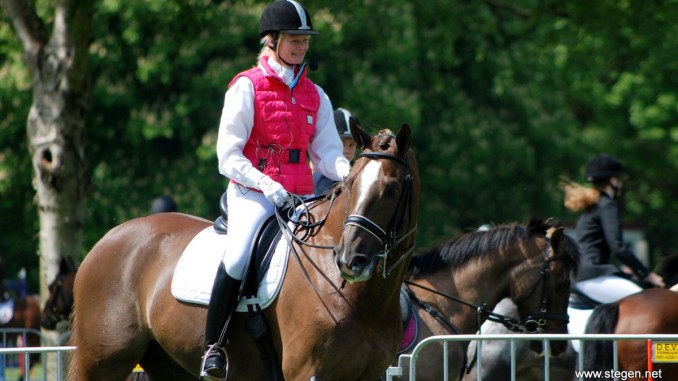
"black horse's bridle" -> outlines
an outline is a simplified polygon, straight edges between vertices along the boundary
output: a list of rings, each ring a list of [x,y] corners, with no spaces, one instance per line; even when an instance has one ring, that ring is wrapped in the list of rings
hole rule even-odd
[[[63,320],[68,320],[70,317],[70,310],[66,311],[58,311],[59,300],[63,303],[63,306],[73,306],[73,291],[66,292],[64,286],[65,274],[59,274],[53,283],[49,288],[51,293],[51,288],[55,288],[54,292],[55,298],[53,299],[48,299],[45,305],[45,310],[51,312],[52,314],[46,318],[51,323],[55,324]]]
[[[542,285],[541,290],[540,309],[537,314],[528,316],[518,323],[515,332],[540,333],[546,332],[545,326],[549,320],[562,321],[566,326],[569,321],[569,316],[567,313],[561,314],[552,313],[548,312],[549,300],[546,291],[550,276],[551,271],[550,266],[551,262],[559,260],[566,260],[566,255],[550,256],[550,237],[546,236],[545,241],[544,260],[540,274],[535,284],[528,292],[528,297],[534,292],[541,281]],[[504,325],[511,330],[509,326],[500,321]]]
[[[411,226],[402,236],[398,237],[398,232],[404,223],[406,210],[410,213],[408,221],[412,221],[412,211],[413,179],[410,170],[409,164],[406,160],[391,154],[376,152],[362,152],[357,158],[364,157],[374,159],[386,159],[395,161],[403,165],[406,169],[405,184],[396,211],[389,225],[388,230],[385,230],[367,217],[356,214],[352,214],[347,216],[344,223],[344,229],[348,226],[355,226],[366,231],[378,241],[382,248],[372,259],[372,261],[378,261],[383,260],[383,265],[382,276],[385,278],[399,265],[408,257],[413,253],[415,246],[414,242],[404,254],[387,268],[387,263],[391,260],[392,252],[403,241],[416,232],[417,225]]]
[[[384,278],[388,275],[409,256],[414,252],[415,244],[414,242],[401,257],[387,269],[386,262],[390,259],[391,253],[400,243],[415,232],[417,228],[416,222],[403,236],[398,237],[397,233],[404,219],[405,207],[409,212],[409,221],[412,221],[412,212],[413,180],[408,161],[391,154],[372,152],[362,152],[356,159],[362,157],[393,160],[405,166],[407,173],[405,179],[405,185],[399,202],[397,211],[390,224],[388,232],[366,217],[354,214],[346,217],[342,227],[344,231],[347,225],[352,225],[366,230],[378,240],[382,246],[382,250],[374,257],[372,261],[385,260],[382,273]],[[313,229],[322,226],[326,221],[336,197],[337,192],[331,192],[330,205],[324,218],[315,221],[311,221],[309,209],[303,199],[293,195],[296,200],[294,205],[301,205],[303,209],[299,214],[295,216],[295,208],[290,208],[286,212],[276,207],[276,218],[285,238],[290,246],[295,258],[300,265],[303,273],[308,282],[318,293],[328,294],[314,285],[301,262],[299,255],[292,245],[293,241],[303,246],[329,250],[333,250],[336,246],[310,244],[307,239]],[[295,234],[300,230],[307,232],[300,238]],[[288,221],[296,227],[292,230],[288,225]],[[346,283],[345,279],[341,286],[335,292],[343,288]]]
[[[510,331],[521,333],[543,333],[548,331],[545,328],[546,324],[551,320],[563,321],[563,325],[567,325],[570,317],[566,314],[558,314],[548,312],[549,300],[546,290],[550,275],[550,263],[557,260],[566,260],[568,256],[564,254],[555,256],[550,255],[551,248],[550,241],[550,237],[546,236],[545,239],[544,260],[540,274],[535,283],[530,289],[527,294],[528,297],[536,290],[537,286],[542,285],[542,293],[540,303],[540,309],[538,313],[527,317],[521,320],[494,312],[488,309],[486,304],[480,306],[469,303],[460,299],[421,285],[406,279],[403,283],[417,287],[476,309],[478,313],[479,328],[481,316],[486,315],[488,320],[502,324]]]

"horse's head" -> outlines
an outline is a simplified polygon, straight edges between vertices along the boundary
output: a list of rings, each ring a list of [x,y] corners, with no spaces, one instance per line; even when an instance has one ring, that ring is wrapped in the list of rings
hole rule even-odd
[[[350,124],[352,135],[362,152],[357,158],[350,174],[340,190],[346,193],[346,216],[341,240],[334,250],[336,263],[344,279],[350,282],[368,281],[373,275],[380,262],[384,278],[398,267],[403,275],[414,246],[419,195],[419,176],[416,160],[411,150],[411,130],[407,124],[403,124],[396,136],[386,129],[373,137],[368,134],[351,117]]]
[[[571,275],[577,271],[578,257],[578,249],[573,239],[565,235],[562,227],[555,227],[533,222],[528,228],[531,236],[535,236],[534,244],[525,246],[526,250],[531,251],[522,269],[513,283],[511,294],[518,307],[518,312],[525,330],[530,333],[567,333],[568,316],[567,312]],[[551,355],[556,356],[564,352],[567,346],[567,341],[552,341],[551,346]],[[531,341],[530,347],[534,352],[543,353],[542,341]]]
[[[50,284],[48,289],[49,293],[42,313],[41,326],[46,329],[51,330],[55,329],[59,322],[68,320],[73,306],[73,290],[75,277],[77,268],[70,258],[62,258],[59,270],[53,282]]]

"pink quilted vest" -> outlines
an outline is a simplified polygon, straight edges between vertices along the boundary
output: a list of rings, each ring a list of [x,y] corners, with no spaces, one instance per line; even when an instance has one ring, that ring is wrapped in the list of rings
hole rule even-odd
[[[231,82],[230,86],[242,75],[250,79],[254,87],[254,123],[251,135],[245,146],[243,153],[255,167],[279,183],[288,191],[295,194],[311,194],[314,190],[314,184],[306,153],[309,141],[315,130],[317,114],[320,104],[320,97],[312,81],[306,77],[306,69],[290,89],[268,64],[268,57],[263,57],[259,66],[238,74]]]

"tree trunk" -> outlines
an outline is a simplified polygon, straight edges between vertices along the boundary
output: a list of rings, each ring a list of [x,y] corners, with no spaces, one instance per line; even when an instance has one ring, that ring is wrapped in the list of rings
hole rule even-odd
[[[57,0],[54,10],[53,32],[50,38],[43,22],[36,13],[33,2],[29,0],[0,0],[10,18],[24,50],[24,62],[32,77],[33,103],[27,119],[27,134],[34,171],[34,184],[40,225],[39,242],[41,299],[45,299],[48,284],[55,278],[62,257],[73,257],[78,263],[81,257],[85,204],[90,182],[85,151],[85,116],[90,100],[90,85],[88,77],[88,61],[92,12],[92,0]]]

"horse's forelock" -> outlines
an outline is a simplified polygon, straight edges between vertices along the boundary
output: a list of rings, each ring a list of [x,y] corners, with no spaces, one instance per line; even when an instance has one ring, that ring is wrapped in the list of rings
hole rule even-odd
[[[540,234],[545,235],[548,229],[552,227],[554,227],[545,221],[540,219],[532,219],[527,223],[527,228],[530,234]]]
[[[395,154],[397,149],[397,145],[393,143],[395,143],[396,137],[390,129],[382,129],[373,137],[372,142],[372,150]]]

